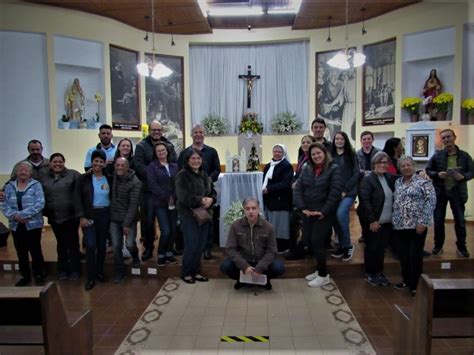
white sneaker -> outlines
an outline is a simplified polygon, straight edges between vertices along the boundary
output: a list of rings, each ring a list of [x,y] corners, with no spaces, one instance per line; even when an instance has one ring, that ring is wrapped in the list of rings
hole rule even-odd
[[[326,277],[322,277],[318,276],[313,280],[309,282],[308,281],[308,286],[311,287],[318,288],[316,287],[321,287],[330,283],[330,278],[329,273]]]
[[[315,272],[305,276],[305,278],[307,281],[311,281],[315,279],[316,279],[316,278],[318,275],[318,270],[315,271]]]

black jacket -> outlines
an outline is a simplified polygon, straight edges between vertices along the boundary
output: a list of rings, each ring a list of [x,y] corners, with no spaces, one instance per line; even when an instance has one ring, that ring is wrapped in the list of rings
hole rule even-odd
[[[456,185],[463,203],[466,203],[468,199],[468,191],[466,182],[474,177],[474,167],[472,159],[468,153],[461,150],[456,145],[457,151],[457,166],[461,168],[460,172],[464,177],[464,179],[456,182]],[[433,180],[433,184],[438,196],[444,189],[444,180],[438,177],[438,172],[447,171],[447,167],[448,153],[446,149],[437,151],[430,159],[426,168],[426,172]]]
[[[220,162],[218,154],[216,149],[205,144],[201,150],[203,163],[203,169],[211,179],[214,182],[216,182],[221,171],[220,168]],[[192,145],[181,151],[177,162],[180,170],[182,169],[184,162],[184,158],[189,151],[192,150]]]
[[[359,164],[358,159],[355,153],[352,153],[350,158],[345,155],[338,155],[337,153],[333,153],[333,157],[334,161],[338,166],[340,170],[341,175],[343,182],[343,192],[345,192],[347,197],[354,197],[357,195],[359,176],[360,178]]]
[[[378,177],[375,173],[370,173],[370,174],[362,178],[359,188],[359,204],[357,210],[357,212],[361,220],[367,223],[371,223],[379,220],[382,212],[385,199],[384,191]],[[384,175],[388,185],[393,192],[394,190],[396,181],[398,177],[391,174],[385,173]]]
[[[177,173],[175,180],[175,189],[178,203],[177,204],[179,214],[186,216],[193,216],[192,209],[201,207],[201,202],[203,197],[211,197],[216,203],[216,192],[214,189],[213,183],[206,173],[206,172],[202,170],[197,173],[192,170],[189,166],[186,166]],[[212,208],[207,209],[211,215],[212,213]]]
[[[296,182],[293,193],[293,199],[295,207],[300,210],[307,209],[311,211],[317,211],[321,212],[326,216],[334,215],[339,204],[343,185],[339,169],[335,163],[332,163],[317,177],[313,167],[309,164],[304,167]]]
[[[267,209],[271,211],[292,211],[292,191],[293,169],[291,164],[285,159],[282,162],[275,166],[272,179],[268,180],[267,188],[267,193],[263,195],[264,204]],[[265,166],[263,173],[264,180],[267,173],[270,168],[270,163]]]
[[[93,201],[94,191],[93,187],[92,178],[93,174],[90,172],[81,175],[80,182],[80,203],[78,207],[79,211],[78,215],[82,218],[93,219]],[[106,177],[109,187],[109,191],[110,193],[111,181],[109,176],[105,175],[105,170],[103,175]]]

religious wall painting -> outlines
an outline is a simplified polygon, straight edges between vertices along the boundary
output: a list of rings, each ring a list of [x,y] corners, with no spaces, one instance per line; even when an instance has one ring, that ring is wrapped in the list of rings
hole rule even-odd
[[[427,135],[413,135],[412,138],[412,151],[411,153],[412,157],[420,157],[424,158],[428,157],[429,136]]]
[[[167,76],[157,79],[150,76],[145,78],[146,106],[146,120],[148,124],[154,120],[158,120],[162,124],[164,132],[164,136],[172,142],[178,155],[184,147],[184,84],[183,57],[155,54],[153,59],[153,55],[146,53],[145,60],[151,68],[153,64],[161,63],[169,69],[172,73]]]
[[[395,77],[396,55],[396,38],[364,46],[363,51],[366,56],[366,62],[363,68],[363,126],[394,124],[395,108]]]
[[[139,130],[141,126],[139,104],[139,76],[136,68],[138,61],[138,52],[117,46],[110,45],[110,70],[112,113],[112,125],[114,129],[131,130]]]
[[[325,134],[325,138],[332,141],[333,137],[336,132],[343,131],[347,133],[353,144],[355,141],[355,129],[356,109],[355,105],[356,99],[356,69],[342,70],[329,66],[326,62],[341,50],[334,50],[316,53],[316,117],[324,119],[327,127]],[[349,51],[355,51],[355,48],[349,48]]]

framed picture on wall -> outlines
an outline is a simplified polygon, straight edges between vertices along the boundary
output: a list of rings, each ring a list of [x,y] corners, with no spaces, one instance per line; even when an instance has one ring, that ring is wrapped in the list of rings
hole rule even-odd
[[[428,157],[429,139],[429,135],[413,135],[412,138],[412,146],[411,144],[412,149],[411,156],[415,158],[415,157],[420,158],[418,157],[424,158]]]
[[[136,67],[138,63],[138,52],[128,49],[112,45],[110,45],[110,72],[111,90],[112,112],[112,125],[114,129],[131,130],[140,130],[141,126],[139,104],[139,79]]]
[[[347,133],[354,144],[355,140],[355,124],[356,110],[355,106],[356,96],[356,69],[342,70],[327,65],[327,61],[337,54],[340,50],[332,50],[334,51],[316,52],[316,117],[324,119],[327,126],[327,130],[325,135],[328,140],[332,140],[335,133],[342,130]],[[349,48],[349,51],[355,51],[355,48]]]
[[[145,59],[149,66],[153,68],[153,63],[157,64],[161,64],[160,69],[161,71],[159,80],[150,76],[145,78],[146,103],[146,120],[148,124],[154,120],[158,120],[162,124],[164,132],[164,136],[174,144],[177,155],[184,147],[184,85],[183,62],[183,57],[157,54],[154,55],[146,53]]]
[[[366,56],[366,62],[363,68],[363,126],[374,125],[394,124],[395,109],[394,105],[395,99],[395,76],[396,54],[396,38],[364,46],[363,51]]]

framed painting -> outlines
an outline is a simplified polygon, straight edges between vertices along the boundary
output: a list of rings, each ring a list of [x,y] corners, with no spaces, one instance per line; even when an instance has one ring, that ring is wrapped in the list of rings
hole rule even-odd
[[[394,124],[395,109],[394,105],[395,99],[395,76],[396,54],[396,39],[394,38],[385,41],[363,46],[363,51],[366,56],[366,62],[363,68],[363,126],[377,125]]]
[[[144,58],[151,68],[154,64],[162,64],[163,76],[158,79],[151,77],[145,77],[146,107],[146,120],[148,124],[154,120],[158,120],[162,124],[164,132],[164,136],[174,144],[177,155],[184,147],[184,85],[183,62],[183,57],[155,54],[154,56],[147,53]]]
[[[420,122],[416,127],[407,129],[405,142],[406,144],[406,154],[410,155],[415,161],[428,161],[435,151],[436,131],[434,127],[424,122]]]
[[[327,129],[325,135],[327,139],[332,141],[334,134],[339,131],[343,131],[347,133],[354,145],[355,139],[355,127],[356,109],[355,105],[356,99],[356,69],[342,70],[327,65],[327,61],[337,54],[340,50],[332,50],[334,51],[316,52],[316,59],[316,117],[324,119],[326,123]],[[349,48],[349,51],[355,51],[355,48]]]
[[[114,129],[131,130],[140,130],[141,126],[139,104],[139,76],[136,68],[138,61],[138,52],[117,46],[110,45],[109,53],[110,55],[110,74],[111,90],[112,112],[112,125]]]

